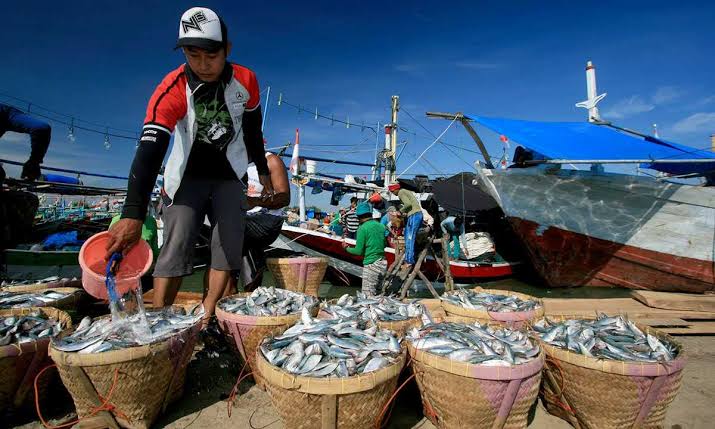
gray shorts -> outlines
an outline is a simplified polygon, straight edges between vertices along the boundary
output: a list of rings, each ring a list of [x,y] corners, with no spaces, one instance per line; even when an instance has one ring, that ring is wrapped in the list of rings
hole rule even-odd
[[[154,271],[154,277],[176,277],[188,275],[193,272],[193,263],[194,249],[200,229],[205,217],[210,209],[214,222],[211,238],[211,268],[222,271],[239,270],[241,265],[244,231],[244,217],[248,206],[245,194],[245,187],[240,181],[197,179],[184,177],[171,205],[167,204],[163,207],[164,241]]]
[[[375,295],[377,292],[377,288],[381,287],[387,271],[387,263],[385,259],[380,259],[368,265],[363,265],[362,276],[362,292],[368,295]]]

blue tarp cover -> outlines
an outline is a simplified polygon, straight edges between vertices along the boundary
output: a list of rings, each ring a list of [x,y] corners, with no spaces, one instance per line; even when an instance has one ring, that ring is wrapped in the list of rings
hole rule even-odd
[[[654,160],[675,159],[713,159],[713,163],[672,163],[642,164],[643,167],[674,174],[686,174],[715,170],[715,153],[707,150],[693,148],[652,137],[644,138],[618,131],[605,125],[597,125],[586,122],[542,122],[475,116],[469,116],[476,122],[492,130],[529,149],[536,151],[550,159],[581,160],[635,160],[650,159]]]

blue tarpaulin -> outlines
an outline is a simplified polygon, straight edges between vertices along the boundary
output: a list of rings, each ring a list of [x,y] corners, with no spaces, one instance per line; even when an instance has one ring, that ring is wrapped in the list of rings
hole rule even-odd
[[[698,173],[715,170],[715,153],[708,150],[694,148],[651,137],[645,138],[619,131],[604,125],[598,125],[586,122],[542,122],[471,116],[474,121],[494,131],[527,148],[543,154],[547,159],[578,160],[640,160],[697,159],[713,159],[713,163],[672,163],[642,164],[643,167],[674,174]]]

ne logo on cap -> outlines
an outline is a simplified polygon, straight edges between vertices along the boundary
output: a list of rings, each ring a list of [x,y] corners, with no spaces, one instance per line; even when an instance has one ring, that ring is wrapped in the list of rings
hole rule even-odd
[[[191,30],[191,29],[203,32],[203,29],[201,28],[201,24],[208,21],[208,20],[202,11],[198,11],[190,17],[189,21],[183,20],[181,21],[184,34]]]

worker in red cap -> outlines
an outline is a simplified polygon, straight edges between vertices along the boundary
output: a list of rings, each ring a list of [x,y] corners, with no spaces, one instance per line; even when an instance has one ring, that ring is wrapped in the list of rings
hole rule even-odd
[[[406,189],[402,189],[399,183],[389,184],[388,189],[391,193],[399,198],[401,203],[400,212],[407,219],[405,225],[404,233],[405,241],[405,257],[403,267],[404,271],[415,264],[415,241],[417,233],[423,221],[423,217],[420,203],[413,192]]]

